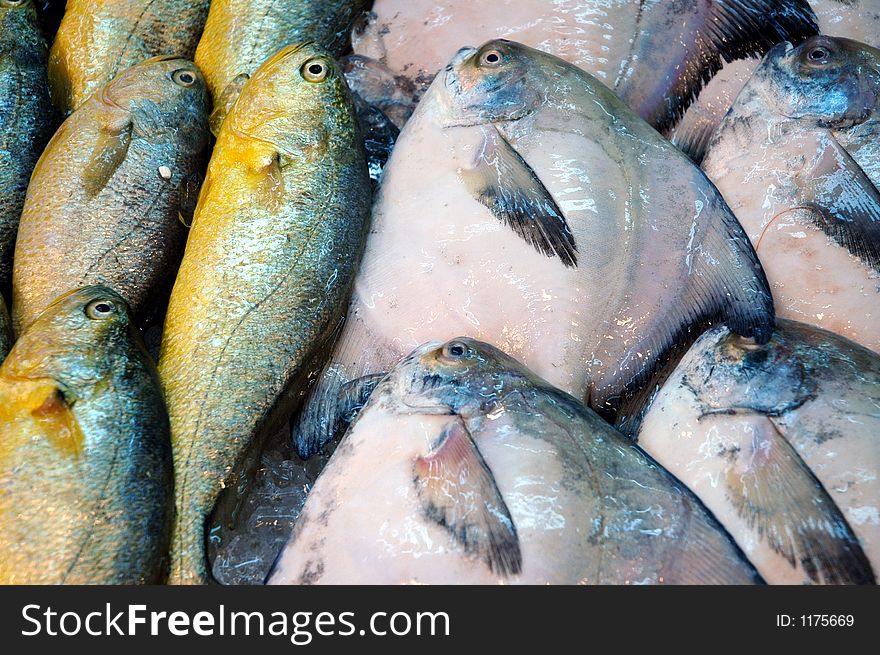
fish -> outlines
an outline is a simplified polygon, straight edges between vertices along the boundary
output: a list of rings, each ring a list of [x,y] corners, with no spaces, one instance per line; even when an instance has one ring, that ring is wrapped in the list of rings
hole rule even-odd
[[[728,62],[707,84],[695,101],[687,110],[680,121],[663,132],[698,164],[702,162],[708,141],[761,61],[760,56]],[[810,0],[810,4],[816,15],[820,33],[828,35],[847,38],[880,48],[880,0]]]
[[[774,316],[771,295],[753,250],[732,213],[704,174],[595,78],[561,59],[507,40],[494,40],[477,48],[463,48],[423,97],[392,151],[374,207],[370,235],[346,319],[326,368],[313,384],[308,402],[292,430],[298,453],[305,459],[338,434],[387,369],[422,342],[467,334],[501,348],[556,386],[578,398],[631,434],[645,393],[710,322],[725,322],[740,334],[763,342],[771,335]]]
[[[270,56],[284,46],[297,43],[313,42],[325,48],[332,57],[341,57],[349,48],[352,25],[359,15],[369,7],[370,0],[322,0],[307,2],[279,2],[271,0],[213,0],[204,31],[195,54],[195,61],[204,74],[219,117],[218,126],[249,76]]]
[[[150,59],[120,73],[71,115],[53,136],[34,169],[23,210],[14,255],[12,309],[14,327],[18,334],[63,292],[89,284],[105,284],[122,294],[140,322],[149,321],[148,310],[168,291],[182,253],[186,235],[185,224],[195,207],[209,135],[208,118],[209,100],[201,74],[190,61],[167,56]]]
[[[206,523],[222,489],[242,485],[274,423],[288,419],[311,372],[320,367],[345,309],[369,224],[371,196],[370,182],[353,103],[341,72],[327,50],[310,43],[285,47],[268,59],[249,79],[220,130],[195,213],[181,267],[173,289],[162,336],[159,368],[170,412],[176,479],[176,527],[172,545],[172,583],[197,583],[209,580],[205,555]]]
[[[147,2],[136,0],[68,0],[65,12],[52,45],[49,58],[49,77],[53,103],[65,116],[76,109],[108,82],[123,71],[149,58],[166,55],[192,60],[207,17],[210,0],[151,0]]]
[[[400,130],[412,114],[419,99],[419,95],[414,84],[405,75],[396,75],[382,63],[364,56],[351,54],[340,59],[339,62],[344,72],[349,88],[367,104],[378,109]]]
[[[497,348],[469,338],[457,338],[446,343],[428,342],[409,355],[382,380],[312,489],[296,525],[268,580],[269,584],[397,584],[402,583],[513,584],[750,584],[760,582],[759,576],[700,501],[627,439],[575,398],[555,388]]]
[[[660,131],[673,126],[724,62],[765,53],[780,40],[798,42],[818,32],[815,14],[806,0],[656,0],[648,3],[625,0],[501,0],[489,3],[464,0],[376,0],[373,6],[375,18],[360,26],[353,40],[354,53],[384,62],[396,74],[407,76],[419,87],[424,89],[460,45],[483,42],[495,38],[510,39],[540,49],[574,63],[603,82],[645,120]]]
[[[14,340],[13,339],[11,327],[11,323],[4,299],[0,294],[0,363],[1,365],[12,346]]]
[[[880,191],[851,153],[857,140],[873,131],[880,102],[880,50],[845,38],[816,36],[795,47],[786,43],[775,46],[758,68],[711,139],[702,167],[732,208],[755,247],[769,279],[779,315],[834,331],[877,351],[880,346]],[[877,151],[872,142],[866,151]]]
[[[13,254],[17,229],[31,173],[44,147],[54,132],[57,118],[50,102],[46,68],[48,53],[46,42],[42,34],[35,6],[31,0],[0,2],[0,199],[0,288],[6,294],[11,284]]]
[[[878,517],[880,481],[880,355],[830,331],[781,318],[771,340],[761,347],[744,340],[720,326],[708,331],[692,347],[655,397],[642,423],[637,443],[655,460],[695,492],[738,543],[767,582],[787,584],[874,584],[880,561],[880,521]]]
[[[155,365],[150,359],[123,298],[107,287],[89,286],[69,292],[55,301],[19,339],[0,368],[0,534],[0,584],[160,584],[166,576],[173,506],[172,469],[169,424]]]

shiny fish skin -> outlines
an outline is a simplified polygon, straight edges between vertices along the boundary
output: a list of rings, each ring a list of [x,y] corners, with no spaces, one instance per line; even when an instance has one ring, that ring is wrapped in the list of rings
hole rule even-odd
[[[1,293],[0,296],[0,364],[1,364],[12,346],[13,342],[11,320]]]
[[[779,315],[831,330],[880,352],[880,200],[877,134],[880,105],[880,49],[847,39],[817,35],[797,47],[781,43],[765,57],[710,140],[702,167],[732,208],[755,247],[769,279]]]
[[[15,6],[0,2],[0,290],[5,294],[11,282],[13,254],[17,229],[31,173],[43,149],[53,132],[57,118],[50,102],[46,68],[48,53],[32,0],[24,0]]]
[[[561,59],[507,40],[494,40],[478,48],[463,48],[422,98],[395,145],[374,208],[370,236],[345,324],[327,366],[293,432],[301,457],[309,456],[331,438],[351,410],[348,399],[363,395],[354,389],[360,377],[383,372],[420,343],[467,334],[500,347],[556,386],[585,401],[598,413],[631,431],[644,393],[707,324],[724,321],[745,335],[766,339],[773,327],[773,308],[766,281],[750,244],[732,213],[703,173],[596,79]],[[481,59],[496,51],[502,59],[497,67]]]
[[[343,55],[349,44],[349,36],[354,20],[371,4],[370,0],[317,0],[289,2],[277,0],[213,0],[203,34],[195,55],[195,61],[204,73],[216,107],[226,87],[239,75],[251,75],[266,59],[280,48],[290,44],[312,41],[325,48],[334,58]]]
[[[158,375],[122,299],[108,288],[91,286],[58,298],[19,340],[0,370],[0,537],[0,584],[161,584],[167,571],[171,519],[173,479],[168,419],[161,394]]]
[[[111,81],[65,121],[48,145],[35,168],[21,220],[14,262],[12,310],[16,332],[27,326],[53,299],[70,289],[89,284],[107,284],[125,297],[136,317],[141,320],[148,301],[168,291],[162,287],[173,277],[187,234],[180,217],[188,203],[193,205],[208,137],[207,114],[209,101],[202,77],[190,61],[161,56],[128,69]]]
[[[520,364],[489,345],[462,337],[446,344],[428,343],[411,354],[379,385],[311,491],[290,540],[269,577],[269,584],[389,584],[412,583],[467,584],[751,584],[761,581],[749,563],[699,501],[637,447],[574,398],[550,386]]]
[[[744,342],[721,327],[708,331],[685,356],[656,397],[645,418],[638,444],[697,494],[733,536],[768,582],[790,584],[821,583],[873,583],[880,564],[880,355],[838,335],[807,324],[781,319],[770,342],[760,347]],[[749,500],[741,503],[744,489]]]
[[[68,0],[65,13],[50,52],[49,71],[53,103],[65,115],[79,107],[88,97],[120,72],[148,58],[164,55],[192,59],[208,13],[209,0]]]
[[[169,408],[176,470],[177,524],[172,549],[172,583],[193,583],[208,580],[204,546],[206,520],[223,488],[236,487],[274,419],[292,410],[305,379],[342,317],[369,221],[370,183],[352,101],[340,71],[327,52],[313,44],[285,48],[266,61],[247,83],[219,133],[165,322],[159,366]],[[324,81],[306,81],[310,69],[325,71]]]

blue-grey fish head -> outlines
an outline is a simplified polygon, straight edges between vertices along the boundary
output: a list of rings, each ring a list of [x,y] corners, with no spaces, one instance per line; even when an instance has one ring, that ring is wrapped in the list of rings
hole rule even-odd
[[[777,44],[766,56],[754,75],[754,80],[761,86],[763,94],[779,113],[787,117],[810,122],[822,127],[844,128],[864,122],[871,117],[880,105],[880,51],[865,44],[848,39],[820,35],[809,38],[796,48],[788,43]]]
[[[439,91],[449,125],[473,125],[520,119],[538,108],[545,99],[546,75],[541,71],[540,60],[548,56],[518,43],[502,39],[495,39],[478,48],[462,47],[438,77]]]
[[[397,365],[386,380],[387,387],[408,410],[437,414],[456,414],[466,418],[493,412],[510,393],[534,383],[533,376],[523,365],[497,348],[471,338],[459,337],[443,343],[434,340],[419,347]]]

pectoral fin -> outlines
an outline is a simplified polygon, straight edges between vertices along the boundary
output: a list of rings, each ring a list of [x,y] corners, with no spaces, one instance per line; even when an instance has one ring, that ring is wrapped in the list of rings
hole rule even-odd
[[[131,115],[120,110],[108,111],[107,117],[100,130],[98,138],[86,164],[86,168],[83,172],[83,182],[86,193],[89,198],[94,198],[102,191],[125,159],[131,142],[132,134]]]
[[[249,79],[249,75],[243,73],[236,76],[224,89],[216,100],[214,109],[209,118],[209,122],[210,130],[216,138],[218,134],[225,118],[234,105],[244,86]]]
[[[850,155],[831,136],[822,139],[825,147],[817,157],[796,176],[796,182],[806,200],[807,206],[813,209],[817,225],[831,238],[874,269],[880,272],[880,193]]]
[[[51,443],[64,455],[78,457],[82,451],[84,438],[71,406],[67,401],[63,393],[56,387],[46,388],[47,392],[40,403],[31,410],[31,416],[40,427]]]
[[[456,420],[445,429],[434,449],[426,457],[418,457],[414,463],[414,481],[426,516],[446,528],[464,548],[466,552],[477,555],[485,561],[491,571],[504,576],[519,574],[522,568],[522,557],[515,527],[507,507],[497,487],[493,476],[461,420]]]
[[[256,173],[260,178],[256,185],[256,195],[257,199],[267,211],[275,213],[279,211],[283,203],[284,191],[284,182],[280,160],[280,156],[277,154]]]
[[[195,209],[198,202],[202,181],[201,175],[196,172],[192,172],[181,180],[177,187],[178,197],[178,215],[179,219],[184,226],[189,227],[192,225]]]
[[[845,519],[820,483],[779,431],[772,420],[760,414],[754,414],[750,422],[752,433],[750,443],[744,443],[726,477],[729,498],[739,514],[775,552],[781,555],[794,567],[801,566],[812,582],[829,584],[860,584],[873,583],[875,579],[871,566]]]
[[[562,212],[548,191],[532,169],[495,128],[489,128],[481,150],[472,168],[461,171],[462,178],[469,191],[498,218],[537,250],[549,257],[558,257],[566,267],[577,267],[577,248],[572,234]]]

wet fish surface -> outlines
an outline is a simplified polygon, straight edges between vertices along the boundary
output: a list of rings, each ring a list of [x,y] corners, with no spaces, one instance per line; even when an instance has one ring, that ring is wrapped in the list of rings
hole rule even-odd
[[[48,144],[34,170],[23,211],[14,256],[12,311],[16,332],[20,332],[57,297],[68,290],[88,284],[105,284],[120,292],[140,321],[149,302],[166,293],[177,267],[186,237],[185,225],[194,210],[209,134],[207,116],[209,99],[200,73],[191,61],[169,57],[158,57],[134,66],[113,79],[64,122]]]
[[[165,55],[192,60],[208,13],[210,0],[68,0],[65,12],[50,52],[49,71],[53,103],[65,116],[77,108],[102,86],[124,70],[149,58]]]
[[[369,393],[377,377],[422,342],[468,334],[502,348],[556,386],[586,402],[606,418],[633,425],[644,393],[708,323],[725,322],[740,334],[766,341],[773,327],[773,307],[765,279],[747,238],[718,193],[699,169],[595,79],[565,61],[509,41],[499,40],[461,51],[423,97],[395,146],[374,208],[371,232],[344,328],[294,432],[298,453],[306,458],[335,434]]]
[[[754,583],[761,579],[700,502],[633,444],[576,399],[556,389],[495,348],[470,339],[459,338],[445,344],[433,342],[415,350],[380,383],[314,487],[269,580],[270,584],[399,583],[483,584],[504,583],[547,584]]]
[[[0,365],[10,350],[14,340],[12,334],[11,322],[4,299],[0,294]]]
[[[354,53],[382,61],[396,74],[404,75],[423,88],[440,71],[458,47],[505,37],[559,56],[594,75],[616,93],[640,116],[661,131],[673,125],[711,77],[720,69],[723,62],[765,53],[776,43],[786,40],[798,42],[818,31],[814,13],[806,0],[655,0],[649,3],[626,0],[500,0],[490,3],[461,0],[377,0],[373,7],[376,17],[353,39]]]
[[[169,425],[157,373],[122,298],[108,288],[92,286],[68,293],[51,305],[18,341],[0,369],[0,535],[0,584],[157,584],[165,580],[172,515],[172,470]]]
[[[878,514],[880,459],[880,355],[836,334],[806,324],[780,319],[772,339],[764,347],[745,342],[722,327],[711,329],[688,352],[658,394],[644,420],[638,442],[653,458],[692,489],[728,530],[768,582],[791,584],[818,583],[874,584],[880,560],[880,520]]]
[[[796,48],[782,43],[769,53],[711,139],[703,166],[739,219],[754,244],[769,279],[779,315],[830,329],[875,350],[880,349],[880,195],[875,181],[880,181],[880,165],[873,161],[880,150],[876,140],[880,91],[880,49],[843,38],[816,36]]]
[[[50,102],[47,72],[47,46],[40,27],[35,7],[31,0],[21,0],[20,2],[0,4],[0,289],[6,294],[11,283],[13,254],[17,229],[31,173],[44,147],[53,133],[57,118]]]
[[[248,82],[220,129],[166,318],[159,365],[170,413],[176,473],[177,525],[172,550],[172,583],[205,582],[208,578],[205,550],[205,525],[222,488],[237,488],[258,456],[261,442],[277,420],[286,420],[300,400],[298,396],[310,371],[324,363],[321,359],[344,311],[369,224],[370,182],[354,107],[341,72],[327,51],[313,44],[285,47],[264,63]]]

